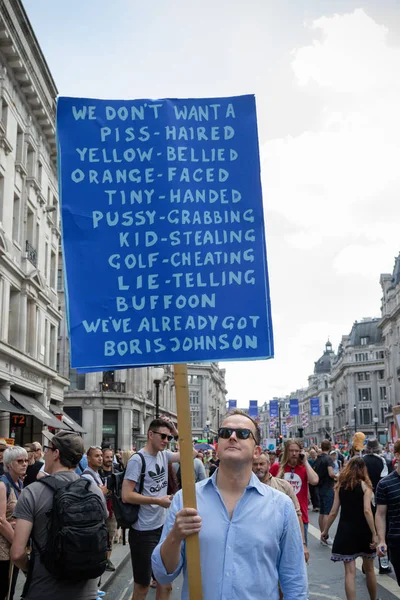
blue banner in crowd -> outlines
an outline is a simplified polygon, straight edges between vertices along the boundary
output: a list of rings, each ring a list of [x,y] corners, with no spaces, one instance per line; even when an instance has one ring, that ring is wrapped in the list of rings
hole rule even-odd
[[[228,400],[228,410],[230,410],[236,408],[237,408],[237,400]]]
[[[248,414],[253,418],[257,418],[258,416],[258,401],[256,400],[250,400],[249,403],[249,407]]]
[[[311,411],[311,416],[320,416],[320,410],[319,397],[315,397],[310,399]]]
[[[274,356],[261,185],[255,97],[248,95],[239,97],[177,100],[102,100],[60,97],[57,106],[58,157],[68,321],[72,367],[85,371],[118,367],[207,361],[261,359]]]
[[[270,417],[278,417],[279,415],[279,410],[278,401],[270,401],[269,406],[269,411]]]
[[[299,414],[299,403],[298,399],[291,399],[290,402],[290,416],[298,416]]]

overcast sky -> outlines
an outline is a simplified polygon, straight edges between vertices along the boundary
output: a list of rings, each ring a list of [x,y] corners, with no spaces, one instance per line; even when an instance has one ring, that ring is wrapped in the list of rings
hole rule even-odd
[[[253,398],[260,402],[305,386],[329,336],[335,350],[343,334],[348,334],[354,321],[380,315],[380,273],[392,272],[394,260],[400,249],[399,231],[400,47],[400,3],[396,0],[375,1],[325,0],[204,0],[200,3],[183,0],[67,0],[24,0],[24,4],[61,95],[116,98],[204,97],[256,93],[276,357],[269,361],[226,363],[228,398],[236,398],[243,407]]]

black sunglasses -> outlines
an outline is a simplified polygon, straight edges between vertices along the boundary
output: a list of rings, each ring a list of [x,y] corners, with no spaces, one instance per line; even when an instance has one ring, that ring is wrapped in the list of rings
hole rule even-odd
[[[257,442],[253,433],[250,429],[242,428],[235,428],[223,427],[218,430],[218,437],[225,439],[229,439],[234,432],[238,440],[247,440],[251,436],[252,436],[257,445]]]
[[[43,445],[43,452],[46,453],[49,451],[56,451],[54,450],[58,449],[53,446]]]
[[[173,437],[172,435],[167,435],[169,434],[162,433],[152,430],[150,430],[154,433],[160,435],[162,440],[166,440],[166,438],[169,442],[172,441]]]

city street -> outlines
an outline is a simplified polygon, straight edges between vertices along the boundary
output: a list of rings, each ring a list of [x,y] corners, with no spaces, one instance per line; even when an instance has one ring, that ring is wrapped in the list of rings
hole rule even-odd
[[[309,540],[310,558],[308,570],[309,576],[309,600],[345,600],[344,585],[344,568],[342,564],[334,564],[330,559],[330,548],[320,546],[318,530],[318,517],[317,513],[310,513]],[[107,590],[107,598],[111,600],[130,600],[133,585],[131,565],[129,560]],[[378,590],[378,599],[383,600],[398,600],[400,596],[400,590],[393,576],[381,575],[377,574]],[[364,577],[361,571],[361,563],[357,569],[357,599],[362,600],[367,600],[368,596]],[[174,583],[171,600],[180,600],[181,594],[181,578]],[[151,590],[148,596],[148,600],[155,600],[155,590]],[[332,537],[336,529],[335,523],[331,530]]]

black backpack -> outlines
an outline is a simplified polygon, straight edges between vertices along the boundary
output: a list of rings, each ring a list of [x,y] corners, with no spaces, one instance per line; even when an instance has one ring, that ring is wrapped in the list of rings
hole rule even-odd
[[[48,571],[58,579],[67,580],[74,582],[97,578],[101,576],[105,570],[107,562],[108,534],[104,516],[104,506],[100,497],[90,489],[91,484],[88,480],[81,478],[68,483],[61,481],[56,477],[49,476],[37,481],[52,489],[54,493],[52,509],[48,512],[47,539],[45,547],[40,553],[41,560]]]
[[[109,489],[112,493],[112,502],[113,512],[117,521],[118,526],[125,530],[130,528],[138,519],[140,505],[135,504],[125,503],[122,500],[122,488],[125,472],[113,473],[110,478]],[[142,462],[142,467],[138,493],[142,494],[143,491],[146,465],[145,460],[142,454],[138,452]]]

